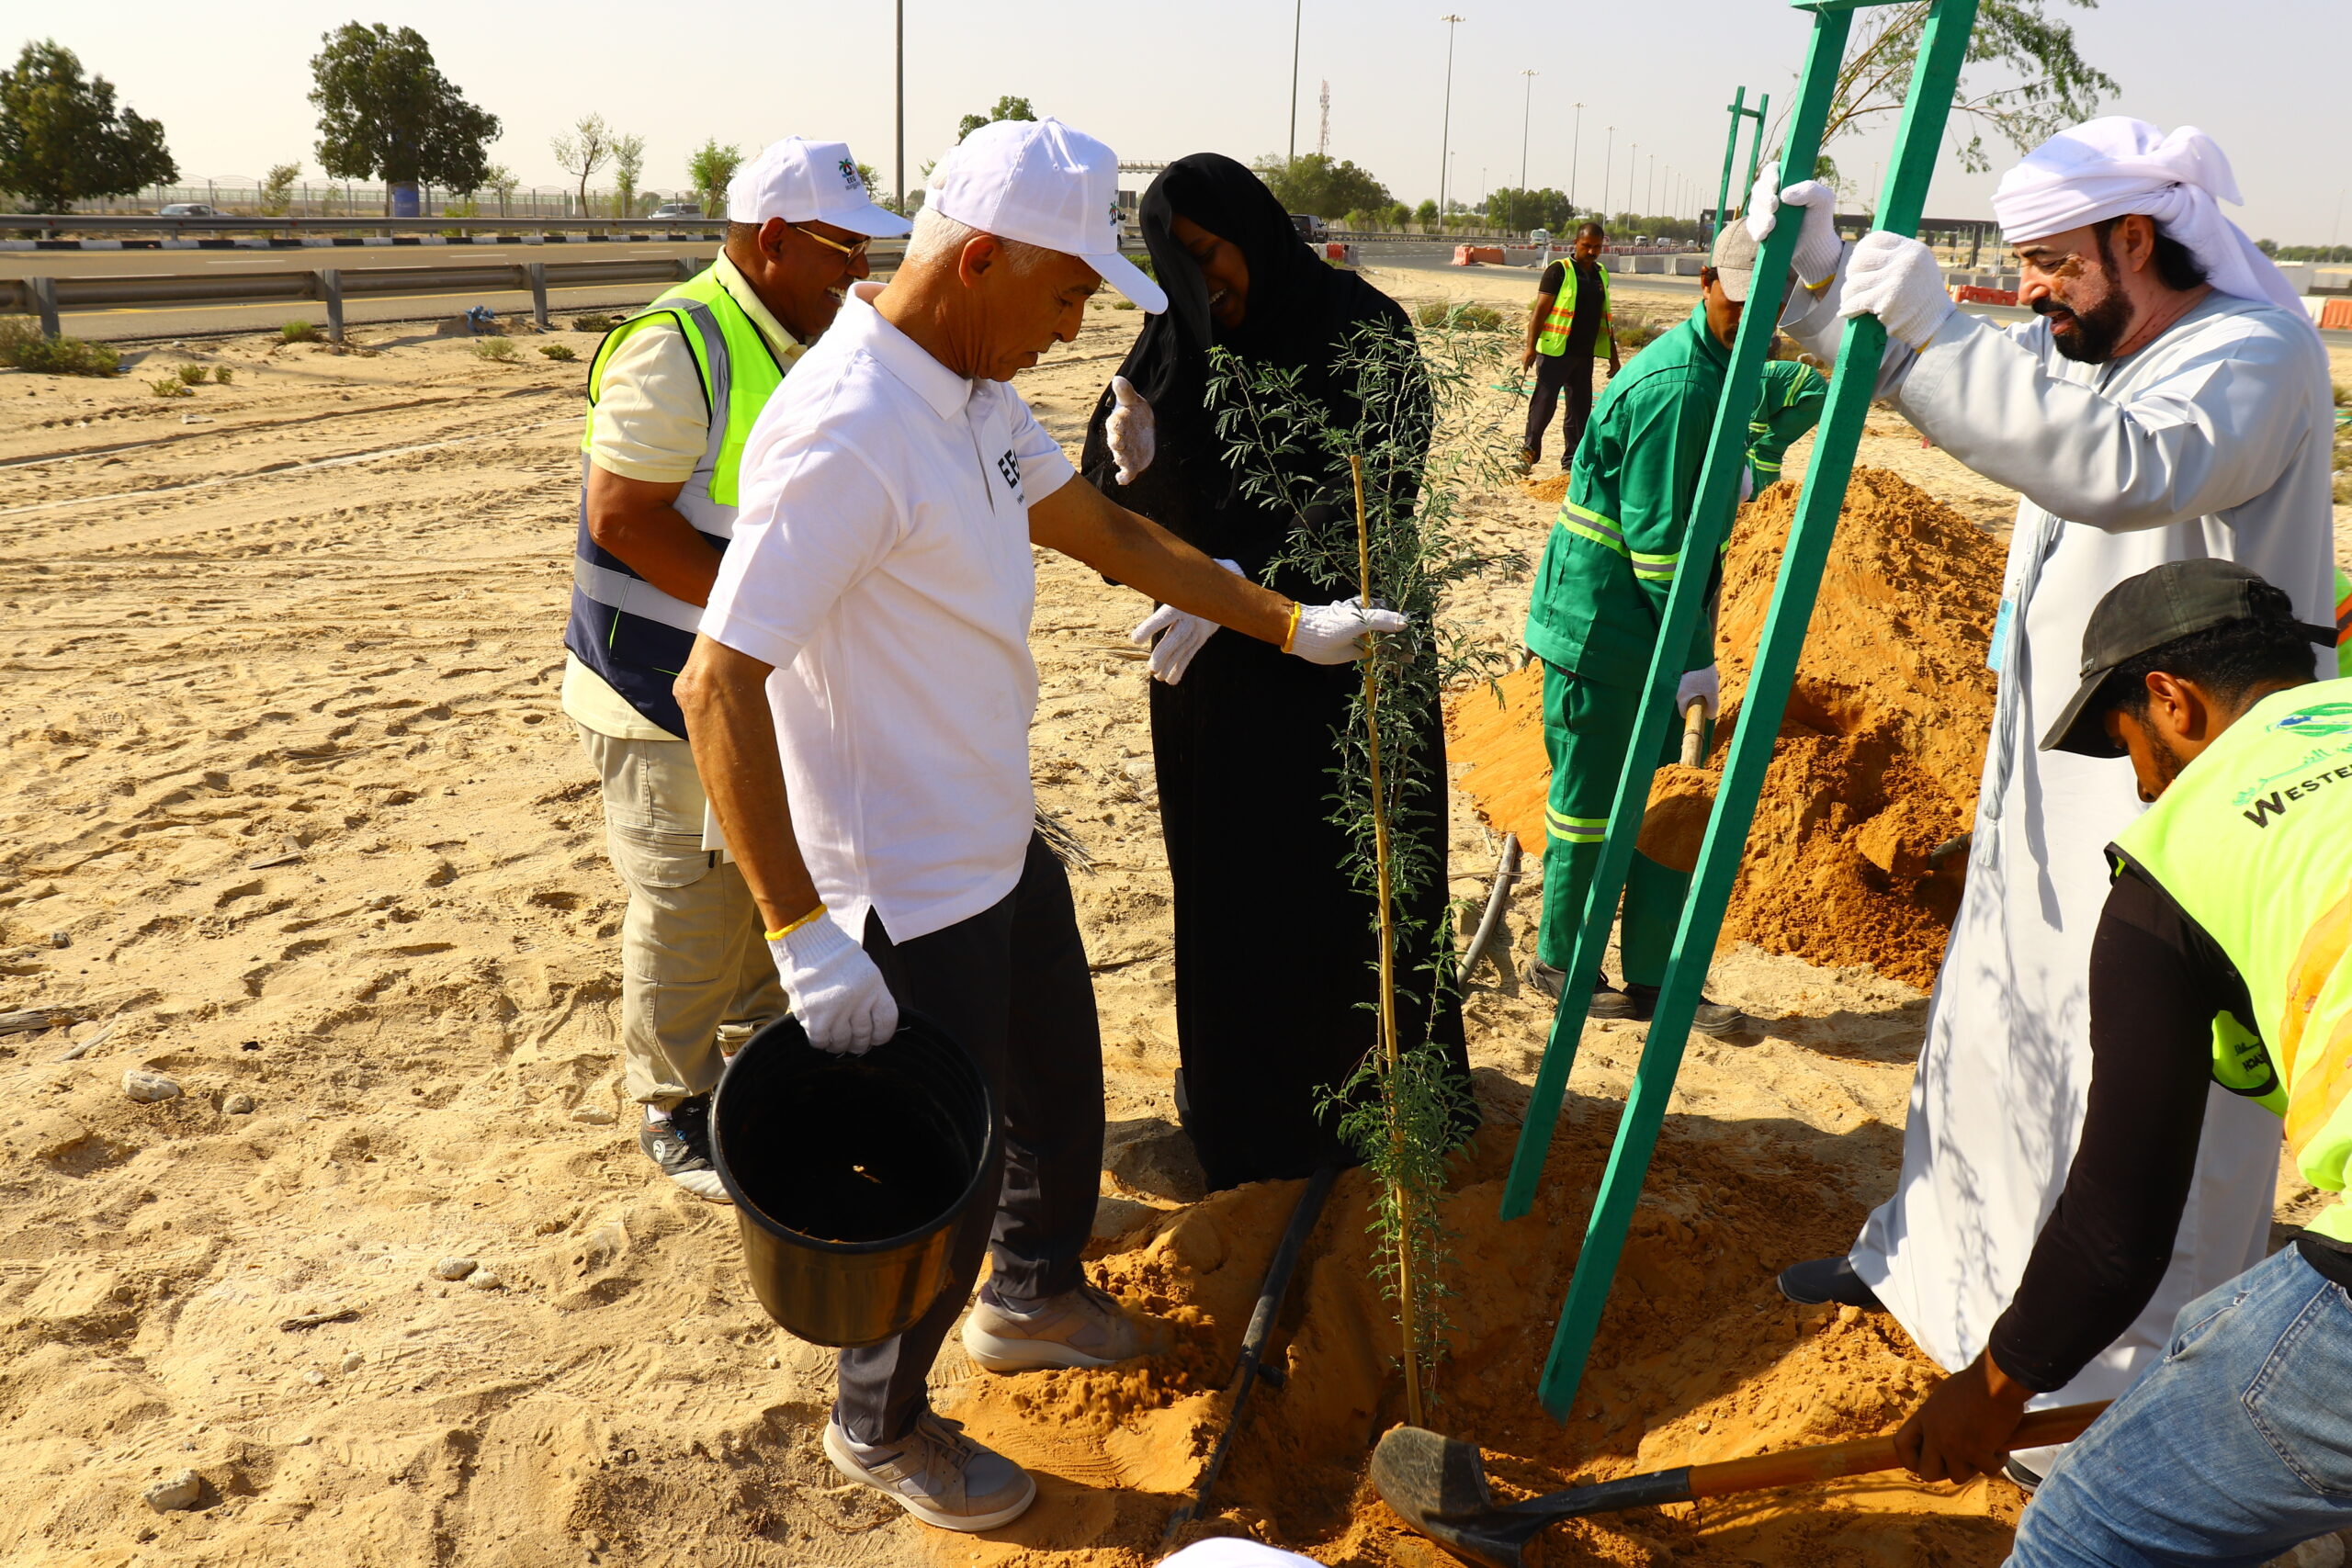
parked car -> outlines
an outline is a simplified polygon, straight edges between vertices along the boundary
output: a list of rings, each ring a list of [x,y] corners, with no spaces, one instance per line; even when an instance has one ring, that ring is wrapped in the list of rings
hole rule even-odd
[[[706,216],[700,203],[671,200],[661,205],[649,215],[653,220],[681,220],[699,221],[704,220]]]
[[[157,216],[185,218],[220,218],[230,216],[211,206],[199,203],[176,203],[165,205],[158,209]]]
[[[1326,220],[1317,215],[1293,214],[1291,220],[1301,240],[1310,245],[1322,243],[1329,234],[1329,225]]]

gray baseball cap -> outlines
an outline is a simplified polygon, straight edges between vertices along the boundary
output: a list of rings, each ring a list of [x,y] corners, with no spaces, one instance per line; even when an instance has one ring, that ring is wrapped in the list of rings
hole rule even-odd
[[[2040,749],[2111,759],[2126,754],[2107,736],[2103,718],[2111,703],[2098,700],[2110,672],[2127,661],[2185,637],[2256,615],[2249,590],[2267,581],[2236,562],[2209,557],[2166,562],[2118,584],[2102,598],[2090,615],[2083,637],[2078,690],[2040,742]],[[2333,649],[2336,639],[2335,630],[2298,622],[2296,627],[2316,644]]]
[[[1759,248],[1744,222],[1733,221],[1725,224],[1715,239],[1710,265],[1717,273],[1719,284],[1727,299],[1735,302],[1745,302],[1748,298]]]

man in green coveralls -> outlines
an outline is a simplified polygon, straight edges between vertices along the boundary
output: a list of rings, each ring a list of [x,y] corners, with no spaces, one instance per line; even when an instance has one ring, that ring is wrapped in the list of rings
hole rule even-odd
[[[1544,663],[1545,739],[1552,767],[1539,953],[1527,979],[1556,998],[1573,949],[1669,592],[1673,585],[1734,339],[1749,289],[1757,248],[1742,225],[1727,225],[1702,277],[1702,302],[1685,323],[1650,344],[1611,381],[1579,447],[1569,491],[1542,561],[1525,632],[1526,646]],[[1690,878],[1635,852],[1620,910],[1623,990],[1599,978],[1589,1012],[1593,1019],[1647,1021],[1654,1008]],[[1693,637],[1674,705],[1678,714],[1699,699],[1711,720],[1720,701],[1710,626],[1703,623]],[[1693,1027],[1713,1036],[1738,1033],[1749,1021],[1736,1008],[1702,1000]],[[1781,448],[1802,433],[1792,416],[1771,423]],[[1679,747],[1679,725],[1669,728],[1661,761],[1673,761]],[[1690,569],[1713,571],[1715,562],[1700,560]]]
[[[1803,361],[1773,359],[1765,363],[1763,390],[1756,414],[1749,424],[1748,479],[1742,491],[1743,501],[1781,478],[1781,461],[1787,448],[1818,422],[1826,395],[1827,378]]]

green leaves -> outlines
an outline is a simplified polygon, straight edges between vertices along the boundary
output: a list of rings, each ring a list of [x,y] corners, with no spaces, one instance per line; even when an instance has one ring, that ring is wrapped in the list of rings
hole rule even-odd
[[[423,182],[458,192],[480,189],[487,180],[486,145],[502,131],[499,118],[471,104],[438,71],[426,40],[413,28],[350,23],[322,37],[325,46],[311,62],[315,85],[308,98],[320,111],[317,155],[325,173],[341,179],[380,177],[388,183]]]
[[[959,120],[956,139],[958,143],[972,131],[984,125],[1002,120],[1019,120],[1035,121],[1037,118],[1030,102],[1025,96],[1006,95],[1001,96],[991,110],[986,114],[967,114]]]
[[[704,199],[706,212],[716,215],[723,213],[727,189],[744,159],[741,147],[734,144],[719,144],[715,137],[707,139],[705,143],[691,155],[687,168],[688,177]]]
[[[165,146],[162,125],[116,105],[114,86],[103,77],[85,78],[77,55],[51,40],[24,45],[14,70],[0,73],[0,189],[24,198],[35,211],[60,212],[80,198],[133,194],[146,186],[171,183],[179,173]]]
[[[1288,212],[1337,219],[1353,210],[1386,209],[1393,199],[1386,186],[1371,173],[1349,161],[1336,161],[1320,154],[1303,154],[1285,160],[1268,153],[1252,165]]]

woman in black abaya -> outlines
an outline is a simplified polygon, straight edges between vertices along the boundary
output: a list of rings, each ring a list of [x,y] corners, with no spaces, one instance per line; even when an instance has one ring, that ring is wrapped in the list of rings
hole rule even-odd
[[[1349,878],[1350,836],[1330,819],[1338,741],[1362,679],[1355,668],[1314,666],[1267,645],[1166,611],[1149,701],[1161,822],[1173,882],[1180,1112],[1213,1188],[1306,1174],[1320,1164],[1351,1161],[1325,1100],[1376,1043],[1374,901]],[[1233,159],[1199,153],[1169,165],[1142,198],[1141,231],[1170,308],[1148,322],[1091,422],[1080,468],[1111,497],[1270,588],[1311,604],[1329,591],[1272,564],[1289,544],[1295,516],[1242,493],[1242,472],[1226,460],[1208,405],[1209,348],[1225,347],[1256,367],[1301,369],[1300,390],[1352,424],[1356,406],[1332,364],[1352,335],[1370,326],[1411,333],[1402,309],[1356,276],[1330,268],[1308,249],[1263,181]],[[1399,1006],[1400,1043],[1435,1039],[1468,1084],[1459,1006],[1449,998],[1430,1020],[1426,974],[1404,976],[1421,1000]],[[1442,717],[1434,704],[1419,714],[1384,713],[1384,722],[1419,724],[1431,779],[1444,779]],[[1442,869],[1446,813],[1441,783],[1432,799],[1405,804]],[[1406,914],[1427,931],[1442,917],[1447,891],[1442,872]],[[1319,469],[1301,474],[1324,494],[1341,488]]]

